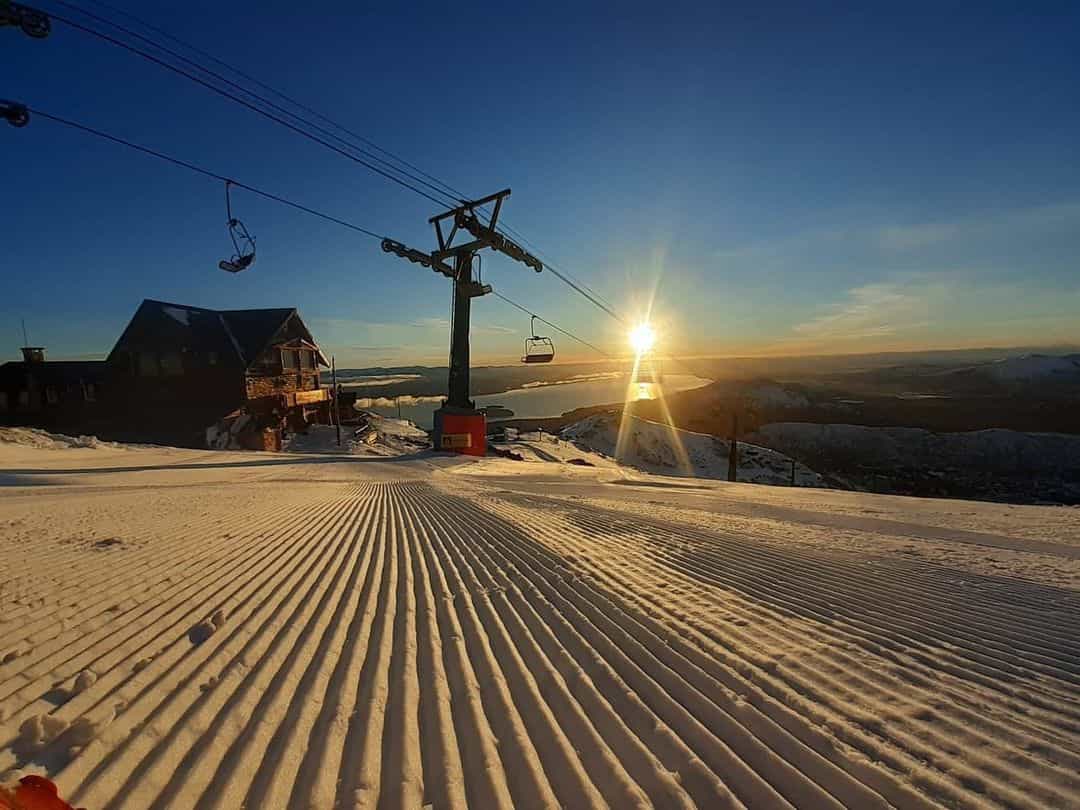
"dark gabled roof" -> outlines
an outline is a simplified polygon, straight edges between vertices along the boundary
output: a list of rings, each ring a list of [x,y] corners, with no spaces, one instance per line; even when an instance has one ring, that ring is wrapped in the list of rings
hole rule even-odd
[[[267,346],[291,315],[298,311],[294,308],[277,308],[271,309],[229,310],[219,312],[236,342],[246,365],[251,363]]]
[[[262,351],[268,347],[290,317],[298,314],[296,308],[277,308],[234,310],[216,310],[148,299],[142,303],[118,342],[136,337],[129,334],[139,323],[139,314],[153,312],[164,316],[185,330],[184,338],[194,350],[217,351],[223,356],[233,356],[245,367],[250,366]],[[320,350],[318,356],[323,365],[328,365]],[[303,331],[311,337],[305,326]]]
[[[243,360],[228,333],[228,329],[219,314],[213,310],[147,299],[142,302],[117,342],[117,347],[123,343],[136,344],[157,338],[162,328],[156,324],[163,324],[181,333],[183,342],[193,350],[202,352],[216,351],[223,357],[234,356],[241,365]],[[115,346],[108,359],[113,360]]]

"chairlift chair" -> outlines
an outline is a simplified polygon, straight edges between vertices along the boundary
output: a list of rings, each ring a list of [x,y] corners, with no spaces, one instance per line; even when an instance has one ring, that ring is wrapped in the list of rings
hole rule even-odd
[[[25,34],[36,39],[43,39],[49,36],[51,29],[51,20],[47,14],[25,5],[4,0],[0,0],[0,27],[8,25],[20,27]]]
[[[230,193],[231,181],[226,180],[225,189],[227,216],[227,225],[235,252],[230,260],[223,260],[219,262],[219,269],[233,273],[238,273],[248,268],[255,261],[255,238],[251,236],[243,223],[232,215]]]
[[[537,335],[535,329],[535,314],[530,321],[530,336],[524,340],[524,353],[522,357],[522,362],[527,364],[548,363],[554,359],[555,349],[552,340],[548,337]]]

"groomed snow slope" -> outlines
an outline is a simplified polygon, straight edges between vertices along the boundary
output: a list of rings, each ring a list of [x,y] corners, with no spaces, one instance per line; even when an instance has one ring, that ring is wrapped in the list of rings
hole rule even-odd
[[[1080,523],[1077,510],[911,500],[849,493],[651,477],[637,480],[602,469],[423,456],[400,459],[0,445],[0,771],[49,773],[68,799],[90,808],[573,807],[1069,807],[1080,802]]]

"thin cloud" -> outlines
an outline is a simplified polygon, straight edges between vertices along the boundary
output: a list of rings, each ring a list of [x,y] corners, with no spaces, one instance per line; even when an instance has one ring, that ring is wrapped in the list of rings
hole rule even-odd
[[[414,320],[402,325],[419,328],[432,329],[449,329],[451,324],[449,320],[445,318],[428,317]]]
[[[920,251],[953,244],[969,245],[983,243],[989,239],[1010,241],[1029,240],[1046,233],[1072,232],[1080,228],[1080,202],[1064,202],[941,220],[908,223],[882,221],[828,226],[793,232],[784,237],[739,245],[721,247],[712,253],[715,260],[734,269],[747,266],[763,268],[804,264],[807,256],[830,256],[840,249],[885,257],[895,254]]]
[[[928,295],[931,288],[901,288],[896,285],[883,283],[867,285],[849,290],[845,301],[834,305],[830,311],[793,327],[798,339],[826,342],[888,337],[926,327],[928,323]]]
[[[892,251],[915,250],[944,242],[954,238],[961,234],[963,229],[956,223],[927,223],[915,225],[894,225],[881,228],[878,234],[878,242],[882,248]]]
[[[1030,238],[1039,232],[1080,228],[1080,203],[1069,202],[1019,209],[948,221],[885,226],[877,230],[877,243],[881,248],[892,251],[917,250],[953,241],[983,240],[990,237],[1003,237],[1013,239]]]
[[[471,331],[475,334],[488,335],[508,335],[517,334],[517,330],[505,327],[489,325],[490,326],[473,326]]]

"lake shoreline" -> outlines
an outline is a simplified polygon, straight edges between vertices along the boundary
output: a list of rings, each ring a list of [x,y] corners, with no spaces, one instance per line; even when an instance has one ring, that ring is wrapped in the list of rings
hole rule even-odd
[[[498,406],[510,410],[512,414],[491,421],[505,422],[509,420],[534,421],[539,424],[546,420],[561,420],[568,414],[591,409],[607,409],[627,399],[648,399],[657,394],[651,384],[638,384],[650,389],[629,392],[628,374],[591,375],[585,379],[569,379],[514,388],[491,394],[473,394],[477,408]],[[430,428],[433,413],[442,403],[443,395],[403,395],[399,397],[381,396],[358,397],[356,407],[389,416],[409,419],[421,427]],[[664,390],[668,394],[710,385],[710,380],[692,375],[672,375],[666,378]]]

